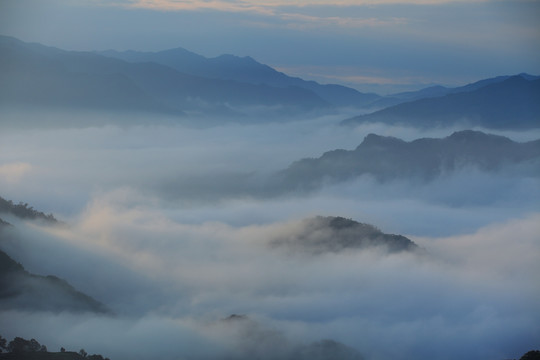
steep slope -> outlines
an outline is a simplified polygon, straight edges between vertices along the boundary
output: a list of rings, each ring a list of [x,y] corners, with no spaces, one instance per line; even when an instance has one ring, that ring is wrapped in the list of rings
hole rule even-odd
[[[35,311],[51,311],[58,312],[67,311],[78,312],[85,311],[101,313],[109,312],[106,306],[89,296],[78,291],[65,281],[55,276],[43,276],[32,274],[25,270],[23,266],[15,261],[4,251],[0,249],[0,309],[15,309]],[[0,198],[0,214],[6,214],[25,220],[38,220],[54,225],[59,223],[52,214],[47,215],[23,203],[15,204],[11,201]],[[12,231],[17,229],[9,223],[0,218],[0,246],[5,241],[10,241],[13,235]]]
[[[394,106],[369,114],[360,116],[345,120],[341,124],[352,125],[367,122],[378,122],[426,127],[449,126],[459,123],[466,124],[470,126],[482,126],[487,128],[504,129],[520,129],[535,128],[540,126],[540,80],[528,80],[521,76],[514,76],[501,81],[474,89],[440,97],[428,98],[405,103]]]
[[[109,311],[106,306],[91,297],[76,290],[64,280],[54,276],[42,276],[32,274],[25,270],[23,266],[15,261],[7,255],[4,251],[0,250],[0,309],[14,309],[34,311],[46,311],[61,312],[65,311],[76,312],[85,312],[108,313]]]
[[[355,106],[360,107],[377,100],[380,96],[373,94],[362,93],[354,89],[339,85],[323,85],[313,81],[308,81],[295,77],[291,77],[268,66],[260,63],[249,57],[239,57],[227,54],[212,58],[207,58],[189,51],[182,48],[178,48],[157,52],[139,52],[135,51],[117,52],[111,50],[99,53],[107,56],[132,62],[152,62],[168,66],[184,73],[207,78],[231,80],[257,85],[262,84],[274,87],[286,88],[291,86],[305,89],[313,92],[329,103],[338,106]]]
[[[540,160],[540,140],[523,143],[517,143],[505,137],[487,134],[477,131],[468,130],[454,133],[443,139],[424,138],[408,142],[392,137],[384,137],[373,134],[368,135],[355,150],[336,150],[328,152],[318,158],[298,160],[278,175],[281,185],[286,188],[314,188],[326,182],[342,181],[366,174],[370,175],[380,181],[396,179],[417,179],[423,181],[429,181],[443,174],[451,173],[465,167],[474,167],[487,172],[500,170],[507,166],[533,161],[536,161],[535,174],[540,175],[538,164]]]

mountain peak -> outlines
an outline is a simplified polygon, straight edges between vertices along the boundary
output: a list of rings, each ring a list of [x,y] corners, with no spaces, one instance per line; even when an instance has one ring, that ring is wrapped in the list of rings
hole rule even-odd
[[[457,131],[453,133],[448,137],[449,139],[460,140],[473,140],[487,137],[488,135],[480,131],[474,130],[463,130],[461,131]]]
[[[535,80],[536,80],[540,79],[540,76],[537,76],[533,75],[523,72],[517,75],[525,79],[530,81]]]
[[[404,143],[404,140],[395,137],[389,136],[383,136],[372,133],[371,133],[366,136],[362,142],[358,147],[381,146],[387,146],[395,144],[400,144]]]
[[[376,227],[372,225],[355,221],[347,218],[330,216],[316,216],[316,217],[304,219],[301,228],[298,232],[283,238],[279,237],[271,241],[271,246],[278,247],[284,246],[291,250],[309,253],[313,255],[327,253],[337,253],[342,251],[346,251],[377,247],[382,246],[389,252],[411,251],[419,248],[414,242],[404,236],[384,233]]]

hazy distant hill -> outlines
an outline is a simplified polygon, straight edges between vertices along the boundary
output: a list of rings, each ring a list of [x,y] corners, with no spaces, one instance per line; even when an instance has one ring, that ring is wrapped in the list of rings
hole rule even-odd
[[[137,112],[144,111],[180,115],[186,112],[220,115],[230,115],[240,108],[266,107],[270,109],[274,108],[286,113],[299,113],[319,109],[331,108],[330,104],[311,91],[295,86],[277,88],[268,85],[244,83],[237,81],[205,78],[182,73],[170,67],[154,63],[132,63],[89,52],[66,51],[37,44],[29,44],[10,37],[0,36],[0,82],[0,104],[6,107],[29,106],[52,108],[67,108]]]
[[[540,81],[534,77],[513,76],[505,79],[497,78],[473,84],[460,88],[459,92],[437,97],[426,98],[396,105],[370,114],[359,116],[343,121],[343,124],[351,125],[366,122],[378,122],[426,127],[431,126],[450,126],[457,123],[462,123],[471,126],[481,126],[489,128],[508,129],[518,129],[535,128],[540,126]]]
[[[411,91],[398,93],[394,94],[390,94],[375,101],[371,103],[366,106],[367,108],[376,109],[381,109],[407,102],[425,98],[429,98],[442,96],[446,95],[450,93],[452,89],[442,86],[431,86],[417,91]]]
[[[28,44],[13,38],[0,36],[0,82],[0,103],[5,107],[22,107],[113,110],[145,111],[156,112],[173,112],[162,104],[145,92],[124,74],[118,71],[105,71],[106,67],[113,64],[103,64],[99,58],[92,54],[72,53],[36,44]],[[80,63],[83,59],[87,63],[94,62],[95,70],[88,69],[83,70]]]
[[[287,251],[300,252],[304,252],[312,254],[320,254],[330,252],[338,253],[337,252],[368,248],[379,247],[383,248],[390,252],[397,252],[418,249],[417,245],[409,239],[401,235],[387,234],[372,225],[357,222],[353,220],[340,217],[325,217],[319,216],[303,220],[300,231],[289,234],[283,238],[277,238],[271,241],[271,246],[276,247],[285,247]]]
[[[15,261],[7,255],[4,251],[0,250],[0,309],[15,309],[35,311],[46,311],[61,312],[65,311],[78,312],[85,312],[108,313],[109,311],[106,306],[91,297],[76,290],[64,280],[54,276],[42,276],[32,274],[25,270],[23,266]]]
[[[251,360],[255,359],[264,360],[364,360],[365,358],[356,350],[340,342],[329,339],[321,340],[309,343],[299,344],[291,342],[279,332],[265,327],[248,316],[244,315],[233,314],[219,321],[229,329],[240,334],[242,341],[242,345],[237,347],[235,353],[231,354],[226,354],[212,358],[215,360]]]
[[[250,57],[239,57],[232,55],[223,55],[213,58],[207,58],[182,48],[177,48],[158,52],[143,52],[131,51],[119,52],[110,50],[99,53],[104,55],[132,62],[152,62],[168,66],[184,73],[207,78],[231,80],[257,85],[262,84],[280,88],[295,87],[302,88],[313,92],[329,103],[338,106],[353,106],[360,107],[377,100],[380,96],[373,94],[362,93],[354,89],[339,85],[322,85],[313,81],[306,81],[300,78],[289,76],[257,61]]]
[[[540,140],[523,143],[517,143],[505,137],[487,134],[477,131],[459,131],[443,139],[424,138],[408,142],[392,137],[385,137],[372,134],[366,136],[363,142],[354,150],[336,150],[324,153],[321,157],[304,159],[296,162],[279,174],[279,180],[284,187],[295,188],[312,188],[327,182],[341,181],[366,174],[370,175],[380,181],[395,179],[416,179],[427,181],[443,174],[447,174],[465,167],[474,167],[484,171],[497,171],[508,165],[513,165],[536,160],[535,171],[540,176]]]

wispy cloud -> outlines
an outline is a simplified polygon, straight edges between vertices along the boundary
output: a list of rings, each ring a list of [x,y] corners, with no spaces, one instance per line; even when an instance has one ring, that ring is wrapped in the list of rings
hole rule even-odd
[[[293,2],[280,0],[176,0],[128,0],[121,3],[130,7],[143,8],[168,11],[173,10],[194,10],[209,9],[221,11],[251,11],[265,13],[272,13],[274,8],[285,7],[296,7],[298,8],[310,6],[357,6],[399,4],[426,5],[435,5],[460,2],[485,2],[491,0],[385,0],[338,0],[334,1],[324,0],[301,0]]]
[[[408,19],[400,17],[382,18],[371,17],[367,18],[353,17],[329,16],[330,17],[309,15],[294,13],[283,13],[279,15],[280,19],[289,24],[288,27],[294,27],[300,29],[308,29],[314,27],[319,28],[329,26],[335,26],[345,28],[376,27],[374,26],[386,26],[403,25],[408,23]]]
[[[80,340],[85,338],[85,348],[117,358],[142,359],[181,356],[194,359],[234,358],[249,359],[262,352],[261,359],[303,358],[279,356],[275,351],[289,344],[267,330],[308,343],[321,338],[329,338],[355,347],[372,358],[495,359],[514,357],[537,345],[540,289],[537,284],[540,216],[537,212],[515,219],[499,222],[464,235],[412,238],[426,251],[387,254],[374,250],[351,251],[308,256],[267,246],[268,242],[277,238],[296,239],[305,233],[307,221],[292,220],[242,225],[207,220],[209,213],[201,213],[200,221],[188,223],[174,211],[153,206],[135,191],[122,190],[96,196],[83,213],[66,227],[53,228],[32,224],[16,223],[23,249],[40,249],[34,256],[20,259],[29,267],[44,262],[42,254],[47,252],[45,273],[64,274],[69,282],[99,299],[103,299],[120,315],[115,318],[88,318],[65,314],[58,315],[0,312],[2,323],[7,324],[8,336],[36,337],[51,347],[80,348]],[[236,329],[219,320],[232,313],[248,314],[262,326]],[[412,209],[407,202],[408,211],[418,216],[418,207]],[[243,356],[246,348],[252,356]],[[236,211],[230,206],[224,212]]]
[[[22,162],[15,162],[13,163],[9,163],[0,165],[0,183],[2,182],[13,183],[18,182],[21,178],[27,174],[32,170],[32,166],[30,164]]]
[[[228,12],[248,12],[272,15],[274,6],[251,1],[238,1],[234,0],[230,1],[216,0],[201,1],[193,0],[131,0],[126,2],[113,2],[113,5],[125,6],[129,8],[137,8],[161,11],[180,11],[203,10],[212,10]]]
[[[361,19],[350,17],[319,17],[287,12],[282,9],[299,9],[307,7],[353,7],[398,4],[423,5],[435,5],[459,2],[472,2],[465,0],[343,0],[339,1],[319,0],[303,0],[292,2],[280,0],[164,0],[118,0],[108,1],[102,0],[101,4],[160,11],[197,11],[210,10],[228,12],[252,13],[261,15],[276,16],[283,20],[296,21],[303,23],[312,23],[317,22],[319,26],[330,23],[341,26],[351,27],[393,24],[397,21],[402,23],[404,19],[396,18],[388,20],[383,20],[372,18]],[[484,2],[490,0],[472,0],[476,2]]]

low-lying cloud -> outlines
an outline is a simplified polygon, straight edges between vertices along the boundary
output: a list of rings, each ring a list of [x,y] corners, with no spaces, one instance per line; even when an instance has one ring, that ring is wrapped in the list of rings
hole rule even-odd
[[[300,347],[324,339],[332,339],[354,349],[369,359],[403,358],[474,359],[515,357],[538,345],[540,289],[534,276],[539,270],[537,237],[540,221],[539,213],[481,229],[473,234],[441,238],[412,238],[424,250],[420,252],[387,253],[378,249],[324,253],[314,256],[280,251],[267,246],[272,239],[301,231],[303,221],[244,226],[233,226],[217,222],[193,224],[178,223],[157,209],[122,207],[102,199],[96,201],[76,222],[66,227],[40,227],[15,224],[20,231],[17,246],[27,248],[26,254],[39,249],[41,255],[18,258],[31,268],[37,266],[46,273],[61,273],[68,281],[101,300],[105,300],[118,315],[113,318],[82,315],[6,312],[1,314],[9,336],[33,337],[51,347],[80,347],[115,358],[169,358],[173,356],[207,359],[225,358],[238,359],[249,358],[248,354],[264,354],[263,358],[285,359]],[[219,322],[231,314],[246,314],[256,323],[257,333],[264,341],[244,337],[241,329],[233,330]],[[69,259],[70,267],[60,261],[42,261],[43,255]],[[100,264],[96,270],[89,270],[89,264]]]
[[[327,151],[341,148],[354,149],[368,133],[399,137],[407,141],[422,137],[445,137],[459,128],[419,131],[412,128],[392,127],[379,124],[366,124],[353,129],[336,126],[341,118],[323,117],[309,121],[252,125],[231,124],[209,128],[195,128],[168,125],[119,127],[7,130],[1,134],[0,165],[24,164],[26,171],[15,182],[0,177],[4,198],[27,202],[44,212],[52,212],[61,218],[69,218],[82,211],[94,197],[129,190],[131,201],[139,196],[195,222],[212,220],[245,224],[284,220],[291,216],[297,218],[313,215],[340,215],[388,226],[392,231],[419,234],[436,234],[412,229],[432,224],[441,234],[462,229],[469,231],[492,222],[538,210],[538,177],[527,175],[526,170],[508,167],[495,175],[472,169],[463,169],[426,184],[400,178],[382,185],[367,176],[309,191],[278,188],[269,175],[288,167],[294,161],[308,157],[318,157]],[[519,142],[540,138],[538,131],[520,132],[498,132]],[[415,213],[429,218],[440,217],[437,222],[410,222]],[[456,227],[453,217],[472,224]],[[447,220],[450,231],[446,232],[442,227]]]
[[[43,212],[53,212],[64,223],[54,227],[0,215],[15,226],[2,239],[0,247],[32,273],[62,277],[79,290],[106,304],[116,316],[1,310],[2,336],[34,338],[52,350],[64,348],[102,354],[112,359],[246,359],[256,357],[272,359],[311,358],[333,348],[344,360],[362,356],[366,359],[513,359],[540,345],[540,290],[534,275],[539,273],[539,178],[533,173],[508,167],[495,174],[467,168],[426,183],[400,178],[383,184],[368,175],[308,191],[273,193],[264,186],[271,174],[304,157],[315,157],[336,148],[353,149],[371,132],[410,140],[425,136],[443,137],[458,129],[417,130],[370,123],[353,129],[334,126],[341,119],[326,117],[286,124],[230,125],[207,128],[184,127],[171,125],[48,129],[8,129],[0,135],[0,167],[26,163],[30,169],[14,182],[0,176],[1,197],[26,202]],[[421,250],[390,253],[377,248],[336,251],[293,251],[271,244],[278,238],[294,239],[307,232],[305,219],[318,215],[344,217],[375,225],[386,233],[403,234],[420,246]],[[503,133],[520,142],[540,137],[538,131]],[[223,320],[233,314],[248,315],[232,322]]]

